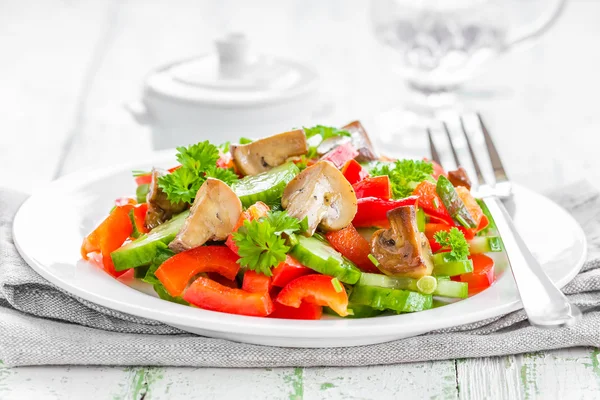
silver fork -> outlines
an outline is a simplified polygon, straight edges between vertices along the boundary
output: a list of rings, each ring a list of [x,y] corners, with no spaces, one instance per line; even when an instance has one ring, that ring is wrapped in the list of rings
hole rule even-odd
[[[477,186],[477,194],[483,199],[496,223],[498,231],[502,239],[520,295],[523,306],[531,325],[542,328],[554,328],[575,324],[581,317],[581,311],[565,297],[563,293],[557,288],[544,272],[541,266],[532,254],[517,230],[501,199],[511,196],[511,185],[492,139],[479,114],[477,114],[478,120],[478,128],[483,135],[490,162],[494,171],[495,181],[490,183],[483,175],[472,145],[472,141],[465,128],[464,117],[460,117],[461,131],[465,138],[476,175],[474,182]],[[452,154],[456,165],[460,165],[459,159],[455,144],[446,123],[442,124],[449,141]],[[427,128],[432,159],[441,165],[441,160],[433,139],[431,130]]]

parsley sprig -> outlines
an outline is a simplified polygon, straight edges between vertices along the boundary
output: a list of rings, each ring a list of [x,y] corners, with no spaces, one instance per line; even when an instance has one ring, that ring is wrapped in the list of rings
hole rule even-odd
[[[171,173],[160,177],[158,181],[158,185],[166,194],[169,201],[176,203],[181,202],[192,203],[197,192],[208,176],[219,179],[230,185],[238,179],[236,174],[230,169],[217,168],[216,163],[219,158],[219,149],[207,141],[205,141],[186,147],[177,147],[178,153],[176,157],[182,166]]]
[[[450,249],[447,259],[450,261],[460,261],[467,260],[469,253],[469,248],[468,243],[463,233],[457,227],[453,227],[448,231],[439,231],[434,234],[434,240],[444,249]]]
[[[268,276],[272,275],[271,268],[275,267],[285,260],[287,254],[291,248],[287,243],[286,238],[292,237],[296,233],[307,229],[307,223],[306,219],[301,221],[288,215],[286,211],[269,212],[267,216],[257,220],[246,220],[243,225],[233,235],[234,241],[238,248],[238,253],[240,256],[238,263],[243,266],[256,272],[264,274]]]
[[[304,127],[303,128],[307,138],[308,139],[318,135],[321,136],[321,142],[330,138],[344,136],[349,137],[352,135],[348,131],[340,129],[334,127],[319,125],[310,128]]]
[[[421,182],[428,179],[432,179],[433,167],[432,163],[426,161],[405,159],[403,160],[398,160],[393,163],[380,164],[372,168],[370,172],[371,176],[378,176],[387,175],[390,179],[394,199],[395,198],[403,198],[411,195],[415,187]]]

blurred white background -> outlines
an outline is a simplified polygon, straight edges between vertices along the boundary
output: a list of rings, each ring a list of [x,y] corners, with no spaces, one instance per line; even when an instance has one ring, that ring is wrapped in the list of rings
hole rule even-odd
[[[230,31],[244,31],[262,52],[304,61],[320,71],[326,101],[331,107],[321,123],[341,125],[353,119],[372,117],[399,106],[407,96],[402,80],[382,54],[369,25],[368,2],[364,0],[244,1],[32,1],[4,0],[0,5],[0,100],[0,184],[30,191],[57,176],[83,167],[128,161],[150,154],[149,129],[137,125],[123,107],[125,103],[139,98],[145,74],[157,65],[211,51],[214,39]],[[511,175],[515,180],[538,190],[545,190],[586,177],[595,181],[600,175],[600,162],[595,154],[600,143],[598,105],[600,54],[598,50],[600,3],[596,1],[574,0],[569,3],[564,14],[555,27],[534,46],[494,61],[467,86],[465,98],[473,108],[484,111]],[[521,1],[525,10],[532,1]]]

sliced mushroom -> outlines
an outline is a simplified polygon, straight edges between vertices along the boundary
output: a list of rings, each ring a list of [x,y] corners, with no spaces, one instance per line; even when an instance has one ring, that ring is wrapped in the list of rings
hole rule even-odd
[[[360,122],[361,121],[354,121],[340,128],[347,131],[352,135],[349,137],[341,136],[330,138],[322,142],[318,147],[318,152],[320,156],[330,151],[334,148],[348,141],[352,142],[353,146],[358,150],[359,154],[356,158],[358,162],[363,162],[374,161],[378,159],[376,153],[369,137],[366,131]]]
[[[350,224],[357,211],[357,201],[355,193],[352,187],[343,175],[334,165],[327,161],[320,161],[306,169],[289,182],[284,191],[282,199],[282,207],[287,210],[288,214],[302,221],[306,216],[308,220],[308,227],[307,235],[312,235],[318,226],[327,231],[334,231],[342,229]]]
[[[390,224],[390,229],[382,229],[374,233],[371,242],[371,251],[379,263],[378,267],[382,273],[389,275],[417,278],[432,274],[433,266],[431,259],[431,249],[428,241],[424,234],[418,231],[416,220],[415,206],[402,206],[387,213]]]
[[[151,182],[149,187],[149,191],[147,195],[148,211],[145,218],[145,224],[150,230],[170,219],[175,215],[182,212],[187,208],[187,204],[183,202],[173,203],[168,200],[167,196],[158,185],[158,178],[167,174],[167,172],[156,168],[153,168],[151,175]]]
[[[169,246],[173,251],[180,252],[201,246],[210,240],[225,240],[233,230],[242,212],[242,205],[240,200],[228,185],[217,179],[207,178],[197,193],[189,215],[186,220],[183,227]]]
[[[231,152],[233,160],[238,170],[245,175],[255,175],[282,164],[290,157],[306,154],[308,150],[308,146],[305,135],[303,130],[294,130],[254,141],[254,142],[244,145],[231,145]]]
[[[448,172],[448,178],[454,187],[463,186],[470,190],[471,188],[471,182],[468,176],[466,171],[463,167],[459,166],[456,170]]]

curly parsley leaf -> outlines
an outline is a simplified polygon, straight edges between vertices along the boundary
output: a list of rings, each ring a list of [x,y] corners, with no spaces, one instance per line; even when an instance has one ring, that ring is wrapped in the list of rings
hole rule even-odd
[[[268,276],[272,275],[271,268],[278,265],[286,259],[287,252],[291,249],[285,243],[285,239],[276,234],[276,230],[267,219],[259,221],[255,220],[251,221],[246,220],[243,225],[238,231],[233,234],[233,238],[237,246],[240,257],[238,261],[239,264],[256,272],[264,274]]]
[[[421,182],[428,179],[432,179],[433,167],[432,163],[426,161],[405,159],[406,160],[398,160],[393,163],[379,164],[372,168],[370,172],[371,176],[378,176],[387,175],[390,179],[393,194],[394,198],[403,198],[411,195],[415,187]]]
[[[199,172],[204,171],[210,167],[216,165],[216,163],[219,158],[219,149],[208,141],[204,141],[187,147],[178,147],[177,159],[185,168]]]
[[[208,142],[204,141],[187,147],[178,147],[177,160],[181,163],[181,167],[167,175],[161,176],[158,180],[158,185],[167,196],[168,200],[174,203],[181,202],[192,203],[198,190],[208,177],[219,179],[229,185],[238,180],[237,176],[232,170],[219,168],[215,165],[220,156],[219,148]],[[226,149],[227,144],[224,144],[221,149]]]
[[[338,137],[343,136],[349,137],[352,135],[348,131],[332,127],[320,125],[315,126],[310,128],[303,127],[303,129],[308,140],[309,139],[317,135],[321,136],[321,141],[334,137]]]
[[[434,234],[434,240],[444,249],[449,249],[448,258],[451,261],[460,261],[467,260],[469,253],[469,248],[468,243],[463,233],[455,227],[453,227],[448,231],[439,231]]]
[[[218,179],[224,182],[228,185],[232,184],[239,180],[238,175],[230,168],[221,168],[214,166],[207,169],[205,173],[205,178],[211,177],[212,178]]]
[[[185,168],[179,168],[171,173],[158,178],[158,186],[166,193],[168,200],[174,203],[183,202],[192,203],[195,197],[197,192],[205,179],[199,175],[196,171]]]
[[[291,235],[297,232],[307,230],[308,226],[308,222],[307,218],[301,221],[296,218],[289,216],[286,211],[273,211],[268,213],[267,217],[265,218],[270,224],[274,228],[275,234],[279,235],[283,233],[287,235]]]
[[[230,152],[230,145],[231,145],[230,141],[227,141],[218,146],[218,151],[219,149],[220,153],[226,153]]]

